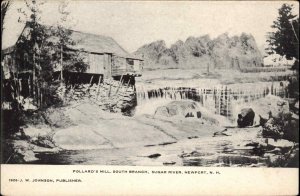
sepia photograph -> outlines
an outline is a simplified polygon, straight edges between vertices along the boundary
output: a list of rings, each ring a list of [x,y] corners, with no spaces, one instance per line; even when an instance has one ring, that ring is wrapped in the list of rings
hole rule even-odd
[[[293,168],[299,168],[299,3],[295,1],[94,1],[72,0],[66,1],[14,0],[1,2],[1,164],[46,165],[82,165],[135,166],[188,167]]]

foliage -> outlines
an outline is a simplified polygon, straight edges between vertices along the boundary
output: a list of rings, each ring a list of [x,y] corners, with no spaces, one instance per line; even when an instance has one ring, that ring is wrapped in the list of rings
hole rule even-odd
[[[44,2],[32,0],[30,1],[26,1],[26,6],[30,12],[28,15],[24,10],[19,9],[19,12],[22,13],[25,18],[26,32],[22,33],[17,43],[16,52],[18,54],[16,58],[19,61],[27,61],[23,63],[23,69],[29,69],[34,70],[38,83],[45,82],[49,83],[51,81],[51,77],[53,70],[53,66],[51,62],[52,61],[53,45],[50,41],[51,32],[47,26],[41,25],[41,11],[40,6],[44,4]],[[19,18],[19,22],[24,22],[24,21]]]
[[[299,135],[298,131],[299,123],[296,118],[291,117],[294,115],[291,113],[279,113],[279,116],[270,118],[266,123],[262,125],[262,133],[264,137],[268,137],[276,139],[284,139],[295,142],[299,142]]]
[[[296,61],[299,61],[299,55],[298,57],[299,49],[299,18],[294,18],[297,16],[292,13],[293,9],[293,5],[285,4],[284,3],[278,11],[279,16],[277,18],[273,23],[273,25],[271,26],[274,30],[274,32],[269,32],[267,37],[268,37],[269,48],[267,48],[268,54],[272,54],[276,53],[280,55],[284,56],[289,60],[290,60],[295,57]]]
[[[2,1],[1,4],[1,44],[2,44],[2,40],[4,27],[4,20],[7,12],[11,4],[11,2],[9,1]],[[1,63],[3,59],[2,51],[1,54]],[[2,45],[1,46],[1,51],[2,49]]]
[[[1,128],[3,131],[3,136],[4,138],[8,138],[19,131],[20,126],[24,125],[24,115],[22,111],[22,107],[15,98],[11,103],[11,110],[3,110],[2,113],[2,123]]]
[[[64,71],[77,71],[81,72],[85,71],[87,66],[84,62],[83,58],[81,55],[81,51],[71,51],[70,48],[77,44],[72,39],[72,31],[65,27],[69,22],[69,17],[70,12],[67,11],[67,3],[61,2],[59,9],[60,18],[56,26],[47,26],[42,23],[42,7],[45,1],[25,0],[27,10],[19,9],[18,11],[23,15],[22,19],[19,17],[19,22],[25,23],[25,27],[16,45],[16,59],[22,67],[19,69],[26,70],[33,70],[33,93],[34,99],[36,99],[35,94],[38,96],[37,100],[42,100],[40,95],[38,94],[43,93],[43,105],[46,106],[57,103],[57,101],[52,89],[54,71],[61,70],[61,66]]]
[[[1,36],[2,38],[2,34],[4,29],[4,19],[9,8],[11,4],[11,2],[9,1],[2,1],[1,4]]]
[[[76,43],[72,38],[72,33],[74,32],[67,27],[71,22],[70,15],[69,16],[70,13],[67,8],[68,8],[68,2],[63,0],[59,6],[59,8],[60,20],[58,21],[56,27],[52,28],[53,36],[57,38],[58,39],[52,40],[52,41],[55,47],[56,47],[55,52],[53,56],[53,61],[56,62],[56,65],[62,65],[64,71],[73,71],[82,72],[86,71],[87,65],[84,61],[80,51],[69,50],[74,47]],[[63,56],[61,56],[61,51],[63,51]]]
[[[27,0],[26,5],[30,12],[31,13],[29,17],[24,10],[18,10],[26,17],[26,25],[30,31],[23,33],[20,38],[17,49],[19,54],[26,53],[29,55],[26,63],[25,63],[28,68],[34,68],[36,71],[37,81],[41,83],[50,83],[52,79],[52,75],[54,70],[62,65],[63,69],[69,71],[85,71],[87,66],[84,62],[80,54],[80,51],[70,51],[69,48],[77,44],[72,39],[72,31],[64,27],[64,24],[68,23],[68,16],[70,12],[66,11],[67,6],[66,2],[62,2],[59,8],[59,12],[61,16],[56,26],[47,26],[41,24],[41,7],[44,3],[44,2],[32,0]],[[24,59],[23,54],[18,58]]]

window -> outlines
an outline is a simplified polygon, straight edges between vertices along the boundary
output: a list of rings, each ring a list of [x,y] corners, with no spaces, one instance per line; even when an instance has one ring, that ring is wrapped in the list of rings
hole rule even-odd
[[[134,60],[132,59],[126,59],[127,64],[132,65],[134,65]]]

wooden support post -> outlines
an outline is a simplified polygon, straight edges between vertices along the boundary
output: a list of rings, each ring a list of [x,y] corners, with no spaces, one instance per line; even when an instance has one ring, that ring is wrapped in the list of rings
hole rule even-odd
[[[16,99],[20,100],[19,99],[19,88],[17,80],[17,78],[14,78],[14,82],[16,95]]]
[[[61,73],[61,84],[63,81],[63,48],[61,44],[60,52],[60,56],[61,70],[60,75]]]
[[[30,76],[29,74],[28,83],[28,94],[30,98],[31,95],[31,87]]]
[[[22,86],[22,79],[17,80],[19,81],[19,88],[20,94],[21,96]]]
[[[40,92],[40,107],[43,107],[43,93],[44,89],[45,88],[41,87]]]
[[[114,95],[114,96],[117,95],[121,85],[122,85],[123,75],[123,73],[120,79],[118,87]]]
[[[15,78],[14,81],[16,88],[16,94],[18,101],[19,99],[19,86],[17,80],[17,78]]]
[[[203,89],[203,97],[202,95],[203,103],[204,108],[206,105],[206,92],[207,94],[206,89]]]
[[[9,82],[10,87],[12,96],[14,100],[16,98],[15,95],[15,90],[13,86],[12,82]]]
[[[108,97],[110,97],[111,93],[112,84],[110,82],[109,87]]]
[[[21,97],[20,99],[21,94],[21,90],[20,79],[16,79],[17,86],[18,92],[18,97],[19,103],[21,101]]]
[[[130,77],[127,83],[126,88],[125,94],[126,93],[129,87],[129,84],[131,80],[131,79]]]
[[[219,107],[219,111],[218,113],[220,116],[221,112],[221,93],[222,89],[218,89],[219,92],[218,93]]]
[[[97,89],[97,93],[96,100],[98,100],[99,93],[101,80],[102,76],[100,74],[99,76]]]
[[[94,75],[93,75],[90,80],[89,85],[91,86]]]
[[[33,105],[35,103],[36,99],[36,94],[35,89],[36,91],[35,85],[36,87],[35,83],[36,79],[35,73],[36,75],[35,70],[36,65],[35,62],[35,53],[33,53],[33,62],[34,60],[33,67]]]
[[[87,93],[89,91],[91,86],[94,75],[93,75],[90,80],[89,85],[86,91]],[[72,90],[72,85],[71,88]],[[100,76],[99,75],[99,77],[100,77]]]
[[[39,106],[39,90],[38,85],[36,85],[36,89],[34,90],[36,90],[35,95],[36,99],[35,102],[38,109]]]
[[[226,108],[226,117],[228,117],[228,108],[229,110],[228,105],[228,91],[226,87],[226,96],[225,94],[226,98],[225,96]]]

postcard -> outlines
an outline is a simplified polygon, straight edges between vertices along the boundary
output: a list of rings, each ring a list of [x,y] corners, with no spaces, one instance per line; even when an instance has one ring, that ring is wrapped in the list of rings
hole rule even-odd
[[[59,1],[16,0],[1,2],[1,179],[1,194],[6,195],[219,195],[298,195],[299,145],[299,3],[295,1],[85,1],[81,0]]]

